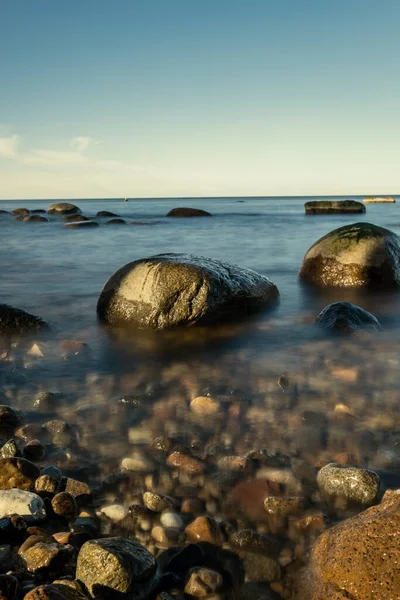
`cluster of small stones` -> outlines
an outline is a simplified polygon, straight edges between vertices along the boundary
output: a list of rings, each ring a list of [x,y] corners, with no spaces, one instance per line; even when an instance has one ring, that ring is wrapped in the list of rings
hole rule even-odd
[[[147,373],[141,370],[118,377],[93,374],[60,392],[45,391],[34,375],[46,359],[44,346],[36,345],[43,353],[13,349],[0,361],[0,520],[0,590],[5,598],[50,599],[112,598],[112,593],[123,593],[130,597],[162,600],[195,598],[272,600],[293,598],[287,583],[301,569],[316,538],[331,525],[378,502],[385,487],[400,487],[397,475],[400,458],[390,448],[389,432],[398,430],[394,377],[398,377],[398,364],[386,365],[387,391],[374,379],[382,364],[348,367],[344,348],[324,359],[325,341],[303,349],[303,371],[290,374],[279,372],[280,357],[270,364],[269,376],[255,363],[249,368],[248,356],[232,365],[226,356],[218,366],[206,361],[197,369],[183,361]],[[83,348],[76,342],[64,343],[67,360],[78,360]],[[248,381],[246,390],[231,391],[233,366],[236,380]],[[369,387],[368,394],[356,394],[358,377]],[[218,388],[207,390],[203,387],[205,381],[218,381]],[[387,408],[385,415],[379,413],[382,402]]]

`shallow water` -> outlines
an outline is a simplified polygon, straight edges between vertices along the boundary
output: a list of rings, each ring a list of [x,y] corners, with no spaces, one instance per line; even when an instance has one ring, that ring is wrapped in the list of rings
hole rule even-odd
[[[299,282],[298,273],[304,253],[317,239],[338,226],[365,220],[400,232],[400,204],[368,205],[366,215],[346,216],[304,216],[304,198],[233,198],[196,200],[132,200],[126,203],[116,200],[74,201],[88,217],[106,209],[144,225],[116,226],[105,225],[80,231],[64,229],[59,217],[50,217],[51,223],[26,223],[12,220],[9,215],[0,215],[2,238],[0,264],[2,275],[2,301],[37,314],[51,323],[55,331],[40,359],[26,357],[26,349],[19,349],[13,373],[23,374],[23,384],[15,384],[10,368],[3,376],[3,387],[21,409],[29,409],[33,392],[49,389],[67,394],[67,400],[52,415],[78,419],[87,437],[98,445],[105,431],[111,438],[116,460],[132,449],[129,440],[118,440],[118,422],[109,418],[111,397],[123,393],[145,393],[148,405],[179,397],[168,426],[187,440],[193,428],[184,409],[195,395],[209,393],[216,395],[236,394],[254,407],[253,416],[245,418],[238,429],[230,419],[225,434],[235,429],[235,452],[244,452],[260,446],[276,451],[297,453],[310,459],[301,429],[305,411],[317,412],[321,420],[321,435],[314,440],[313,459],[317,464],[319,453],[353,452],[360,464],[382,467],[381,452],[393,451],[399,424],[392,398],[399,388],[398,349],[400,294],[349,290],[312,292]],[[96,302],[104,283],[115,270],[132,260],[164,252],[185,252],[208,256],[248,267],[268,276],[280,289],[279,305],[249,323],[161,334],[124,332],[99,325],[96,318]],[[376,315],[383,327],[383,334],[355,336],[347,340],[324,336],[312,324],[322,307],[335,300],[351,300]],[[345,404],[355,416],[339,436],[340,442],[330,445],[328,432],[341,428],[321,416],[331,414],[337,404]],[[172,207],[197,206],[213,213],[213,218],[169,219],[164,216]],[[60,359],[59,341],[65,339],[81,340],[90,346],[87,355]],[[0,202],[0,209],[11,210],[21,205],[31,209],[48,208],[50,201]],[[286,397],[276,382],[283,373],[296,388],[296,399]],[[77,406],[92,404],[103,407],[95,420],[91,410],[74,411]],[[165,433],[168,421],[149,426],[153,436]],[[213,431],[213,423],[201,442],[208,440]]]

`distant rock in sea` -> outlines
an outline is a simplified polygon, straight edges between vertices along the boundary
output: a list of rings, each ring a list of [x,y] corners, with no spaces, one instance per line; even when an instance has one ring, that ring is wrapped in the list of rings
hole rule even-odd
[[[323,200],[321,201],[311,201],[305,203],[305,214],[343,214],[366,213],[366,207],[360,202],[350,200],[338,201]]]
[[[196,217],[213,216],[208,212],[201,209],[194,208],[178,207],[180,208],[175,208],[168,212],[166,216],[169,217]]]
[[[240,320],[270,304],[279,296],[278,288],[267,278],[249,269],[207,258],[191,255],[170,253],[154,256],[129,263],[114,273],[106,283],[98,299],[97,314],[100,319],[111,324],[122,324],[151,329],[160,330],[181,326],[187,326]]]
[[[62,215],[69,214],[80,214],[81,212],[82,211],[78,207],[74,205],[69,203],[62,202],[60,203],[56,203],[51,205],[46,211],[50,214]]]
[[[385,196],[387,197],[367,197],[362,201],[365,203],[394,203],[396,202],[394,198],[389,196]]]

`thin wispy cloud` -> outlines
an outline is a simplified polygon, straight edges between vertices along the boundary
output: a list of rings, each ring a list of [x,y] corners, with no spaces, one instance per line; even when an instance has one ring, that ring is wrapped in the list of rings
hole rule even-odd
[[[17,155],[17,151],[18,137],[15,133],[14,135],[4,137],[0,137],[0,157],[11,158],[15,158]]]
[[[18,157],[23,164],[41,166],[52,166],[73,165],[85,163],[88,159],[78,152],[68,152],[36,149],[32,149],[27,153]]]

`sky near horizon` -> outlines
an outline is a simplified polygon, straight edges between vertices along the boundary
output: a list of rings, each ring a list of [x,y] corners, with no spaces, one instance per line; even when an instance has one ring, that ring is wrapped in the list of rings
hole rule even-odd
[[[0,199],[192,196],[390,194],[400,193],[400,60],[398,34],[400,7],[399,0],[141,0],[0,0]]]

